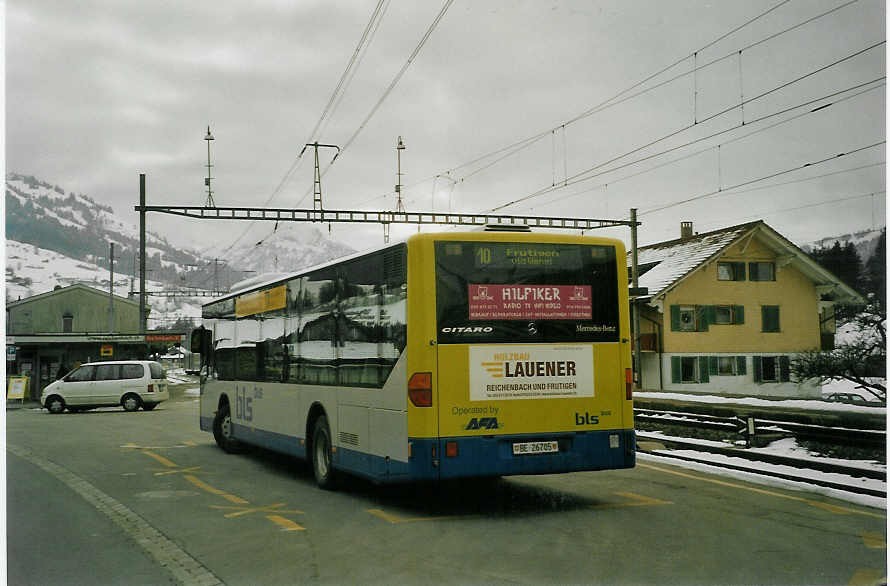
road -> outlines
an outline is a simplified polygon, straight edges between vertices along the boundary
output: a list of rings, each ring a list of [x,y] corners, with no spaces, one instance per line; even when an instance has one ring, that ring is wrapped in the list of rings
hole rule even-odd
[[[7,411],[9,584],[289,584],[309,582],[344,584],[501,584],[534,583],[664,584],[876,584],[886,576],[886,511],[858,506],[817,495],[761,486],[644,461],[636,469],[444,484],[379,487],[355,479],[336,493],[316,489],[310,469],[300,462],[258,450],[239,455],[224,454],[198,426],[197,399],[182,395],[150,412],[125,413],[118,408],[58,416],[30,408]]]

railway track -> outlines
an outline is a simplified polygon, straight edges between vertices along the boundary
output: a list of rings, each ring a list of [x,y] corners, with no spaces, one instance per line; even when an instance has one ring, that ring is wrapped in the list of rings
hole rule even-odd
[[[638,451],[672,459],[810,484],[857,494],[867,495],[887,499],[885,471],[830,462],[823,462],[768,453],[759,450],[741,448],[716,442],[669,436],[653,432],[637,431]],[[649,409],[637,409],[634,419],[651,423],[721,431],[742,437],[748,431],[777,438],[786,437],[813,439],[839,445],[857,445],[886,446],[885,431],[830,427],[798,422],[782,421],[775,418],[753,420],[753,425],[745,418]],[[875,480],[885,481],[880,487],[875,487]]]

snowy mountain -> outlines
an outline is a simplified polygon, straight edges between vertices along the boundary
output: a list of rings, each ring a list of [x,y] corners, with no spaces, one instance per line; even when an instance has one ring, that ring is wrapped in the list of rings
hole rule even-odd
[[[5,285],[7,302],[51,291],[54,287],[80,283],[107,291],[109,284],[109,243],[114,241],[114,293],[124,298],[139,286],[136,272],[139,244],[138,226],[116,217],[112,208],[98,203],[86,195],[74,193],[31,176],[9,173],[6,179],[6,274]],[[147,232],[146,265],[148,276],[146,291],[153,292],[188,289],[229,288],[245,274],[257,275],[268,272],[291,272],[353,252],[350,247],[330,239],[315,226],[290,224],[285,228],[279,228],[260,243],[252,243],[231,249],[226,254],[225,270],[221,270],[216,258],[220,252],[210,250],[201,252],[176,246],[157,234]],[[200,315],[200,305],[210,299],[203,297],[166,297],[155,295],[147,299],[152,309],[148,326],[153,329],[169,326],[181,320],[196,320]]]
[[[808,253],[818,249],[830,248],[838,241],[843,248],[849,241],[853,244],[864,265],[874,253],[880,237],[886,228],[883,227],[879,229],[864,230],[855,233],[823,238],[816,241],[800,246],[804,251]]]

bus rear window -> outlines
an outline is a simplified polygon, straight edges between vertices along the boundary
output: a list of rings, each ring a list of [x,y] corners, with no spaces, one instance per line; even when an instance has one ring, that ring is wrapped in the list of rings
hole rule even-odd
[[[477,343],[607,341],[618,341],[618,278],[614,247],[601,245],[483,242],[437,242],[436,247],[438,343]]]

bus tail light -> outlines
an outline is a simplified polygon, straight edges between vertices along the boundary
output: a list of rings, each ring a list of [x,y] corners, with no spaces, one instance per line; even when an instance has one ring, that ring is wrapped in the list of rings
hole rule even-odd
[[[430,372],[419,372],[413,374],[408,381],[408,395],[412,404],[417,407],[432,407],[432,377]]]
[[[631,368],[626,368],[625,372],[626,400],[633,400],[633,372]]]
[[[446,457],[453,458],[459,455],[458,447],[458,443],[455,441],[447,441],[446,444]]]

